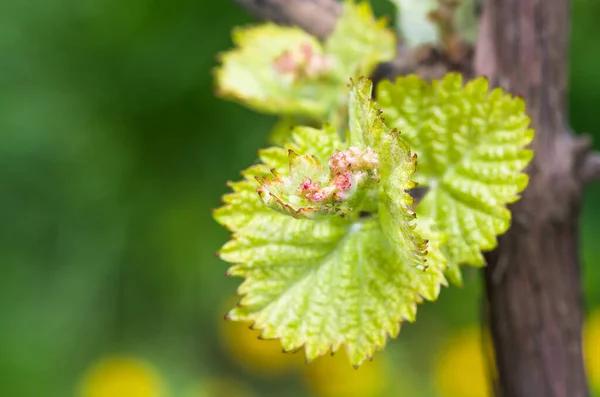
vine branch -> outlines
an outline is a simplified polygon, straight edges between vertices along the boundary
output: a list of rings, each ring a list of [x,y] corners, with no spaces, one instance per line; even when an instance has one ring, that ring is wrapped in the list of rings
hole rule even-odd
[[[491,84],[523,96],[536,133],[532,145],[535,155],[528,169],[530,182],[521,199],[512,209],[515,221],[507,233],[499,237],[499,247],[486,255],[488,265],[484,271],[486,302],[489,312],[488,322],[495,347],[498,379],[495,385],[497,397],[585,397],[589,396],[581,350],[581,331],[583,319],[578,237],[581,196],[585,180],[600,172],[598,156],[590,154],[591,138],[573,135],[565,113],[568,78],[569,0],[485,0],[483,6],[475,65],[476,74],[488,76]]]

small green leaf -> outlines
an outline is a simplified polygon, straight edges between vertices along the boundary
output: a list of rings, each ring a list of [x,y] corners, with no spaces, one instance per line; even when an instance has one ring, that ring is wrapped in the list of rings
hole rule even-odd
[[[456,264],[485,265],[481,250],[491,250],[497,246],[496,236],[506,231],[510,225],[511,215],[506,205],[519,199],[519,193],[527,186],[528,176],[522,172],[533,156],[532,151],[525,148],[533,139],[533,130],[528,128],[530,120],[526,114],[524,100],[504,94],[499,88],[489,92],[487,79],[479,78],[463,86],[461,75],[449,74],[443,79],[429,84],[415,76],[400,78],[394,83],[385,80],[378,86],[377,97],[386,115],[386,124],[401,131],[419,157],[419,169],[415,177],[418,182],[429,189],[415,210],[420,218],[430,218],[443,234],[448,236],[447,250],[450,266],[448,277],[458,280]]]
[[[335,61],[332,57],[323,53],[322,46],[316,38],[298,28],[277,26],[273,24],[264,24],[256,27],[240,28],[233,30],[233,41],[236,46],[234,50],[220,55],[222,66],[216,70],[217,90],[219,95],[226,98],[237,100],[258,111],[285,114],[301,114],[319,118],[328,111],[343,82],[334,73]]]
[[[410,210],[413,201],[408,192],[415,184],[410,179],[415,169],[415,159],[397,132],[388,130],[371,100],[371,81],[364,79],[351,84],[349,132],[347,141],[341,141],[334,128],[326,126],[322,131],[302,126],[294,129],[291,140],[285,143],[285,148],[269,148],[259,152],[261,163],[244,171],[244,180],[230,184],[234,192],[223,196],[225,205],[214,212],[215,219],[233,232],[232,238],[219,252],[221,258],[233,264],[228,274],[245,277],[237,292],[243,296],[238,306],[228,313],[232,320],[251,321],[263,338],[280,338],[285,351],[304,349],[308,361],[344,345],[352,364],[357,366],[384,346],[388,338],[398,335],[401,321],[415,321],[417,302],[436,299],[441,285],[446,284],[443,272],[446,265],[440,246],[444,236],[435,232],[426,223],[414,225],[415,215]],[[334,194],[321,200],[315,200],[307,180],[323,189],[335,184]],[[351,173],[350,186],[335,185],[337,177],[347,171]],[[427,244],[417,230],[432,239],[427,262]],[[317,208],[307,212],[302,208]]]
[[[303,116],[316,120],[328,120],[334,122],[336,127],[344,127],[341,118],[345,118],[348,78],[357,75],[369,75],[377,63],[392,59],[395,52],[395,40],[393,32],[385,28],[385,23],[375,19],[368,3],[357,4],[351,0],[344,2],[342,13],[333,32],[324,45],[316,38],[298,28],[265,24],[253,27],[234,29],[233,34],[234,49],[220,55],[221,64],[216,70],[216,86],[218,95],[228,99],[236,100],[257,111],[290,116]]]
[[[324,166],[316,156],[299,155],[291,149],[288,150],[289,173],[282,174],[272,168],[271,175],[256,178],[261,185],[257,192],[264,203],[271,208],[293,217],[314,219],[324,216],[345,216],[357,208],[363,208],[368,187],[378,182],[379,159],[376,153],[370,148],[362,150],[356,147],[350,147],[344,151],[336,150],[329,159],[329,167]]]
[[[369,2],[364,1],[357,4],[352,0],[347,0],[344,4],[343,13],[336,25],[334,32],[330,35],[325,43],[325,52],[333,56],[337,61],[336,73],[344,79],[353,76],[369,76],[378,63],[389,61],[394,57],[396,50],[396,40],[392,31],[387,28],[387,19],[376,20]]]

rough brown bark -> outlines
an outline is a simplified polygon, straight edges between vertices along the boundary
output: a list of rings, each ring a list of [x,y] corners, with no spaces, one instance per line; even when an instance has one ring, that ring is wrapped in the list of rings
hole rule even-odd
[[[569,130],[565,114],[569,28],[569,0],[485,0],[474,64],[475,74],[487,76],[492,84],[524,97],[536,136],[532,144],[536,156],[528,169],[530,184],[520,201],[512,206],[513,224],[510,230],[499,239],[499,248],[488,254],[485,274],[488,320],[492,331],[498,376],[494,391],[500,397],[587,397],[588,393],[581,349],[582,303],[579,262],[578,223],[582,191],[585,183],[600,178],[600,155],[589,152],[591,146],[589,138],[573,136]],[[385,77],[411,72],[422,73],[425,61],[406,48],[400,47],[398,59],[380,69]],[[301,17],[297,21],[291,6],[284,23],[297,24],[312,32],[331,32],[335,19]],[[271,4],[283,7],[283,0],[237,0],[254,13],[264,18],[271,18]],[[288,3],[320,4],[322,11],[327,0],[295,0]],[[463,72],[470,76],[470,67],[461,66]],[[305,21],[313,22],[305,27]]]
[[[582,303],[578,247],[579,212],[584,181],[582,177],[580,144],[568,129],[565,113],[569,27],[569,0],[490,0],[484,6],[482,33],[477,47],[487,54],[476,58],[476,73],[487,75],[490,81],[524,97],[536,136],[532,144],[535,156],[528,170],[531,182],[519,202],[513,206],[514,221],[510,230],[500,238],[499,248],[487,256],[488,266],[484,269],[489,321],[495,348],[498,375],[497,394],[503,397],[583,397],[588,395],[581,348]]]

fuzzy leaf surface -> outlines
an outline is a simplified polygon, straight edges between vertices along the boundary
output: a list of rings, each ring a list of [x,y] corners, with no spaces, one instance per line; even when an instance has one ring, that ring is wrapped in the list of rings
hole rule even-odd
[[[526,115],[524,100],[506,94],[500,89],[489,90],[487,80],[481,77],[464,85],[459,74],[449,74],[441,80],[428,83],[415,76],[400,77],[395,83],[384,81],[378,86],[377,97],[385,113],[388,126],[399,129],[419,157],[419,169],[414,179],[429,190],[415,209],[421,219],[431,219],[436,228],[448,237],[447,252],[453,280],[460,281],[457,264],[484,265],[482,250],[491,250],[497,246],[496,236],[505,232],[511,224],[511,214],[506,205],[519,199],[519,193],[527,186],[528,176],[522,172],[533,156],[532,151],[524,148],[533,140],[533,130],[528,128],[531,119]]]
[[[431,254],[425,262],[427,245],[416,228],[431,238],[434,232],[425,226],[416,226],[410,207],[413,201],[407,191],[415,185],[410,179],[415,169],[415,160],[403,138],[386,127],[370,98],[372,86],[370,80],[360,79],[351,84],[349,132],[347,141],[341,140],[334,128],[326,127],[321,130],[305,127],[296,128],[284,148],[271,148],[260,151],[261,163],[244,171],[244,180],[230,184],[234,192],[223,197],[225,205],[214,212],[215,219],[233,232],[232,238],[219,252],[221,258],[233,264],[228,273],[245,278],[237,291],[242,297],[238,306],[229,312],[228,317],[234,320],[251,321],[263,338],[280,338],[284,350],[291,351],[304,347],[307,361],[345,346],[351,364],[357,366],[384,346],[388,338],[398,335],[401,321],[415,321],[417,302],[436,299],[441,285],[445,284],[445,259],[439,247],[430,246]],[[349,158],[348,169],[355,173],[354,159],[377,165],[377,178],[360,180],[353,194],[341,196],[333,205],[344,205],[344,217],[325,212],[320,217],[307,217],[298,212],[307,199],[304,191],[290,188],[303,179],[292,173],[302,172],[324,183],[328,176],[326,167],[333,171]],[[280,202],[292,207],[293,212],[260,197],[256,192],[266,185]],[[353,201],[353,195],[362,195],[360,200]],[[305,160],[298,160],[297,156],[311,156]],[[328,177],[334,179],[338,173],[330,173]],[[310,204],[318,207],[322,201]]]

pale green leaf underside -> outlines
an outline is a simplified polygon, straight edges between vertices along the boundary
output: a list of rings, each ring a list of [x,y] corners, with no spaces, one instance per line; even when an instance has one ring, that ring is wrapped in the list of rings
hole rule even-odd
[[[271,148],[260,151],[261,163],[244,171],[244,180],[230,184],[234,192],[223,197],[225,205],[214,212],[215,219],[233,232],[232,238],[219,252],[221,258],[234,264],[229,270],[229,274],[246,278],[237,291],[243,296],[239,305],[227,315],[232,319],[253,322],[263,338],[280,338],[284,350],[296,350],[304,347],[307,361],[345,346],[352,364],[357,366],[384,346],[388,338],[397,336],[402,321],[414,321],[417,302],[436,299],[445,280],[443,273],[446,263],[438,242],[444,241],[439,233],[435,233],[425,224],[414,225],[414,215],[408,210],[413,201],[405,191],[414,185],[410,180],[415,164],[406,144],[397,133],[392,134],[381,121],[370,100],[371,81],[361,79],[351,85],[351,132],[346,143],[340,140],[333,128],[326,128],[320,131],[305,127],[295,128],[292,140],[282,148]],[[364,142],[372,141],[372,135],[378,136],[381,143],[372,145],[387,169],[381,171],[381,179],[374,191],[379,196],[378,205],[370,217],[360,217],[358,211],[352,211],[345,217],[328,217],[316,220],[292,217],[269,208],[261,202],[256,192],[258,185],[253,177],[267,175],[272,167],[285,174],[288,163],[288,147],[298,153],[315,155],[324,165],[333,151],[354,145],[364,147]],[[427,262],[425,258],[426,243],[419,233],[432,240]],[[372,119],[367,123],[358,122],[365,118]]]
[[[419,218],[430,218],[440,231],[448,236],[447,250],[449,261],[456,273],[456,264],[484,265],[484,259],[481,251],[493,249],[497,244],[496,236],[506,231],[510,225],[511,215],[506,205],[517,200],[528,181],[527,175],[522,172],[532,157],[532,151],[523,148],[533,139],[533,130],[528,128],[530,120],[526,114],[524,100],[506,95],[499,88],[489,92],[486,78],[479,78],[463,86],[461,75],[449,74],[443,79],[429,84],[415,76],[400,78],[394,83],[385,80],[378,86],[377,97],[384,112],[388,126],[401,130],[404,137],[419,157],[419,167],[414,179],[429,190],[416,209]]]

